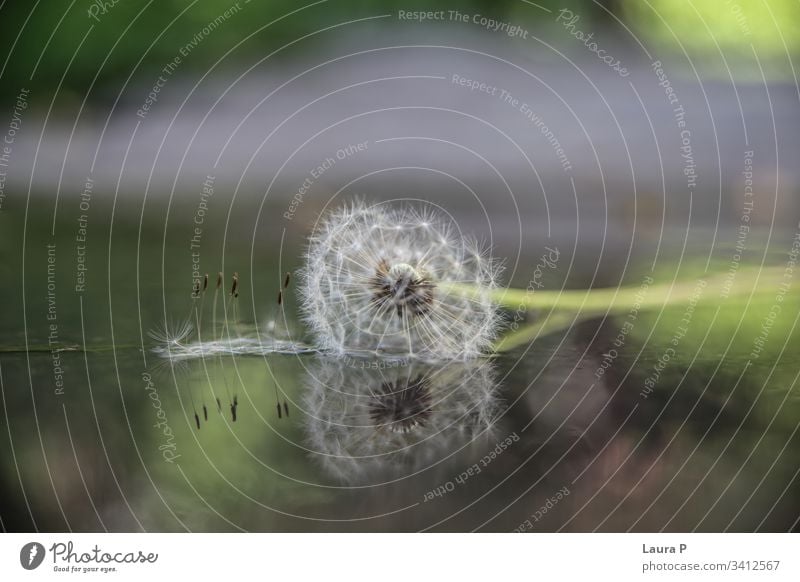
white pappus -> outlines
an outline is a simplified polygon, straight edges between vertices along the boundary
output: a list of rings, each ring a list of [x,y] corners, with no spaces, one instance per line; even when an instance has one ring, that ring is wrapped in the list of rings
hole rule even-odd
[[[305,265],[301,272],[300,295],[304,318],[321,349],[334,353],[363,352],[401,354],[434,359],[466,359],[478,356],[488,349],[498,333],[499,316],[490,292],[497,287],[499,264],[484,252],[475,241],[459,235],[455,226],[432,211],[407,207],[397,208],[356,202],[325,215],[310,238]]]

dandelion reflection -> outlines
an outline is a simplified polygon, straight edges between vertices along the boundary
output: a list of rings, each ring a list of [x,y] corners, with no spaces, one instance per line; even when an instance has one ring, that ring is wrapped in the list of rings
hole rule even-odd
[[[350,484],[378,483],[403,477],[433,466],[460,450],[486,441],[493,432],[493,426],[501,408],[492,367],[488,361],[439,365],[408,360],[332,359],[319,356],[310,363],[303,405],[308,415],[305,424],[306,439],[313,456],[333,479]]]

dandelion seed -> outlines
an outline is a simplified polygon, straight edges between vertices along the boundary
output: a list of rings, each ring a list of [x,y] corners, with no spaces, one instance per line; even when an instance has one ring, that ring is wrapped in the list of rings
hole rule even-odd
[[[183,380],[187,379],[191,374],[191,367],[187,360],[183,359],[178,359],[171,357],[157,360],[151,367],[153,374],[165,375],[174,374],[175,379]],[[171,353],[175,350],[159,346],[153,351]]]
[[[426,358],[449,359],[472,358],[484,352],[497,334],[499,318],[490,293],[497,287],[498,264],[479,250],[475,242],[457,235],[454,226],[432,212],[420,212],[408,208],[394,209],[357,203],[328,214],[310,240],[305,267],[300,271],[303,315],[322,349],[338,353],[367,350],[374,353],[409,354]],[[471,293],[459,292],[458,286],[470,286]]]
[[[193,325],[189,319],[185,319],[178,323],[166,323],[155,329],[148,331],[148,336],[156,342],[163,348],[176,348],[183,347],[184,342],[190,337],[194,329]]]

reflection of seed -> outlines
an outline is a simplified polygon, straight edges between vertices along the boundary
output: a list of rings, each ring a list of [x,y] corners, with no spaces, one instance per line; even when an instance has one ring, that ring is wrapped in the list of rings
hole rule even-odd
[[[203,404],[203,406],[204,420],[207,421],[208,419],[208,413],[207,408],[205,404]]]
[[[278,293],[277,302],[279,306],[282,304],[282,291],[279,291]]]
[[[200,424],[200,420],[198,415],[196,412],[194,415],[198,431],[201,427]]]
[[[209,280],[209,276],[207,272],[204,276],[203,289],[202,289],[204,293],[207,289]]]
[[[217,289],[221,288],[223,280],[223,273],[219,271],[218,276],[216,286]]]
[[[289,286],[290,281],[291,277],[291,273],[289,272],[287,272],[285,278],[284,284],[283,287],[286,288]]]
[[[199,295],[200,291],[200,285],[199,281],[195,281],[193,285],[193,291],[192,293],[193,297],[197,297]]]
[[[405,381],[389,382],[382,385],[380,391],[374,395],[369,407],[371,417],[377,428],[386,428],[394,432],[407,433],[419,426],[424,426],[432,412],[432,400],[427,378],[422,377]]]
[[[233,404],[231,404],[230,408],[231,410],[232,422],[236,422],[236,415],[237,413],[236,409],[237,407]]]
[[[218,412],[221,412],[221,403],[219,398],[217,396],[216,401],[218,408]]]
[[[284,410],[287,417],[289,416],[289,412],[288,405],[285,400],[284,403]]]
[[[282,418],[282,414],[281,407],[280,403],[278,401],[277,406],[278,418],[280,419]]]

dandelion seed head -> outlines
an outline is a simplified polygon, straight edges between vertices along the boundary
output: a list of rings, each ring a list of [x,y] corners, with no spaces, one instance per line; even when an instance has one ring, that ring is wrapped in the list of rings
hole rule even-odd
[[[497,286],[498,264],[484,253],[475,242],[458,235],[454,226],[432,211],[356,203],[327,214],[311,237],[301,278],[300,290],[305,319],[321,348],[337,353],[365,350],[380,353],[416,355],[425,358],[455,359],[475,357],[486,350],[496,335],[499,321],[490,291]],[[458,290],[457,286],[470,286],[469,294]]]

